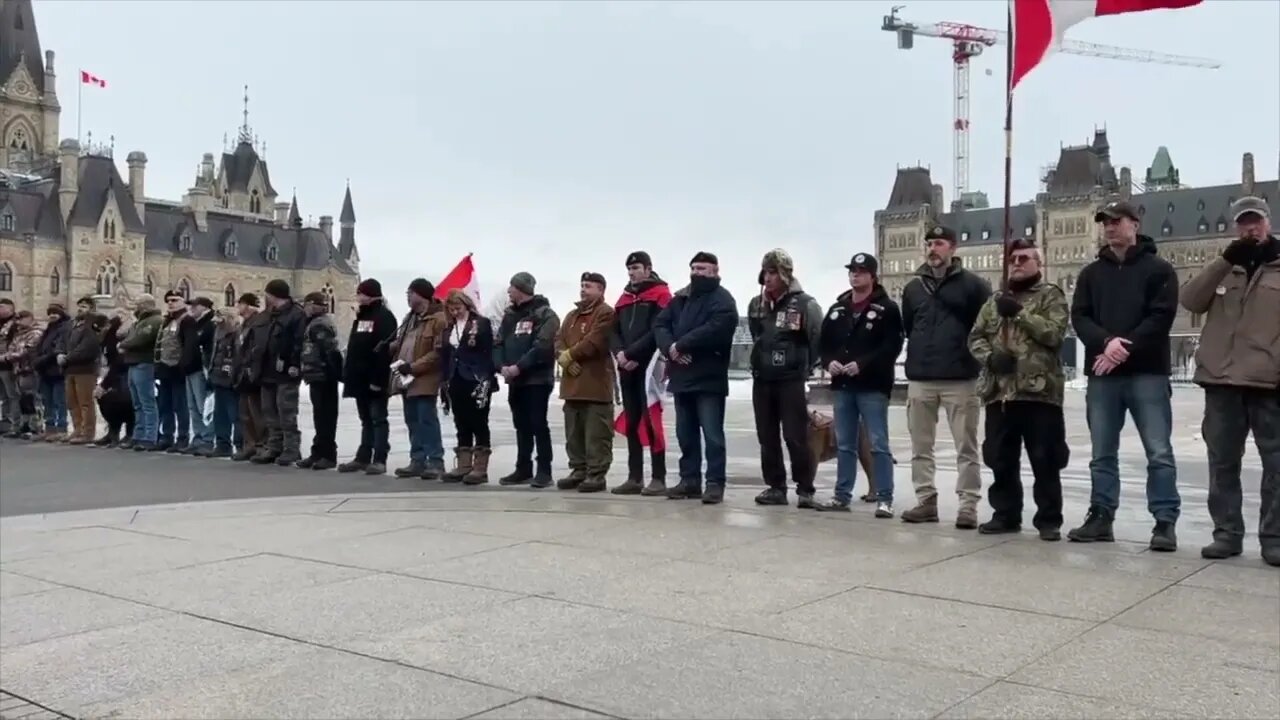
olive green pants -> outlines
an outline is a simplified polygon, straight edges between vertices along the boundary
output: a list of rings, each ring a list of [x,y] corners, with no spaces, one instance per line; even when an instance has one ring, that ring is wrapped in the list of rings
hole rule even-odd
[[[569,466],[573,476],[583,478],[604,478],[610,469],[613,457],[614,416],[612,403],[594,402],[568,399],[564,404],[566,447]]]

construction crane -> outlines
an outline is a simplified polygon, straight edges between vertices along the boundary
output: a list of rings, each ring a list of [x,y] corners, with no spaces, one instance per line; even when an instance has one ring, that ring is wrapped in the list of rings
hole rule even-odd
[[[899,49],[912,49],[915,35],[945,39],[952,42],[952,60],[954,68],[954,108],[953,131],[954,155],[953,201],[963,207],[972,206],[972,197],[969,193],[970,135],[970,61],[988,48],[1008,42],[1007,32],[955,22],[915,23],[900,18],[897,13],[905,6],[896,6],[883,19],[882,30],[897,33]],[[1058,50],[1064,53],[1125,61],[1215,69],[1221,64],[1211,59],[1178,55],[1066,40]]]

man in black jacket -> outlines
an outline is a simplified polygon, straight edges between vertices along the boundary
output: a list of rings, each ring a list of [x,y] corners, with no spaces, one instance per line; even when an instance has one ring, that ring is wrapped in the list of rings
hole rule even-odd
[[[282,466],[292,465],[302,459],[300,451],[301,438],[297,423],[301,374],[301,355],[307,318],[300,307],[292,300],[288,283],[280,278],[267,283],[265,290],[270,317],[265,334],[265,341],[261,348],[254,347],[260,354],[262,411],[268,434],[265,447],[251,460],[258,464],[275,463]]]
[[[620,495],[640,494],[648,496],[663,495],[666,489],[665,439],[662,428],[655,424],[649,409],[648,389],[651,382],[655,382],[655,366],[650,365],[655,356],[654,324],[658,315],[671,301],[671,293],[667,283],[654,272],[649,254],[643,251],[630,253],[626,259],[629,282],[615,305],[616,321],[611,338],[611,346],[618,370],[628,446],[628,480],[610,492]],[[652,478],[648,486],[644,485],[643,449],[646,444],[650,447]]]
[[[551,468],[553,456],[547,414],[550,395],[555,383],[555,339],[560,327],[560,318],[550,307],[546,297],[535,294],[536,280],[528,272],[518,272],[512,278],[507,292],[511,304],[504,313],[494,347],[494,362],[507,384],[507,393],[517,437],[517,462],[514,472],[499,479],[500,485],[516,485],[528,483],[535,488],[549,487],[552,483]],[[533,456],[536,445],[537,463],[535,472]]]
[[[185,376],[186,405],[189,413],[191,432],[190,442],[182,453],[202,456],[211,453],[214,443],[212,425],[206,411],[211,390],[208,380],[207,366],[213,350],[214,328],[213,301],[207,297],[194,298],[188,308],[187,317],[179,327],[182,346],[180,367]]]
[[[788,452],[797,495],[797,508],[816,508],[814,484],[816,465],[808,444],[807,381],[819,360],[819,343],[822,320],[821,308],[813,297],[804,292],[794,274],[794,261],[784,250],[776,249],[764,254],[759,275],[760,293],[751,299],[748,306],[749,326],[753,342],[750,358],[753,379],[752,397],[763,479],[768,487],[754,499],[759,505],[787,505],[787,481],[779,430]]]
[[[304,297],[303,309],[307,316],[301,358],[301,375],[308,385],[311,404],[314,434],[310,454],[295,464],[301,469],[328,470],[337,466],[336,428],[339,412],[338,382],[342,376],[342,357],[338,342],[337,331],[329,311],[328,298],[323,292],[313,292]]]
[[[1086,409],[1092,445],[1090,508],[1083,525],[1068,532],[1068,539],[1079,542],[1113,541],[1112,524],[1120,493],[1118,449],[1126,412],[1132,416],[1147,455],[1147,501],[1155,522],[1150,549],[1169,552],[1176,549],[1175,525],[1180,513],[1180,497],[1176,482],[1176,465],[1172,447],[1171,368],[1169,332],[1177,314],[1178,280],[1173,265],[1158,256],[1154,239],[1138,234],[1140,215],[1129,202],[1117,201],[1105,205],[1094,217],[1102,225],[1106,244],[1079,274],[1071,308],[1072,324],[1085,349],[1085,368],[1088,378]]]
[[[889,402],[896,378],[896,362],[903,345],[902,312],[878,281],[878,260],[870,254],[858,253],[853,256],[847,267],[851,290],[844,292],[829,309],[821,328],[821,363],[830,376],[834,399],[834,422],[837,444],[837,481],[833,498],[818,508],[824,510],[849,511],[857,475],[860,430],[864,423],[873,458],[874,495],[877,501],[875,518],[893,518],[894,463],[889,444],[888,421]]]
[[[701,497],[703,504],[722,503],[726,480],[727,462],[724,422],[733,339],[738,326],[739,316],[735,298],[721,284],[717,256],[701,250],[690,261],[690,284],[677,292],[656,320],[654,334],[658,350],[668,358],[669,390],[673,398],[676,417],[676,433],[681,452],[679,463],[680,483],[667,490],[667,498],[675,500]],[[705,492],[703,488],[703,457],[704,445],[706,458]]]
[[[166,309],[154,348],[155,374],[158,382],[157,403],[159,414],[159,440],[150,450],[181,454],[187,448],[189,440],[189,415],[185,380],[186,374],[182,367],[184,344],[182,330],[183,323],[189,321],[186,298],[174,289],[164,294]]]
[[[262,368],[260,347],[264,344],[270,315],[260,309],[260,300],[255,293],[245,293],[238,298],[236,309],[241,320],[237,338],[232,371],[232,385],[238,393],[238,418],[243,445],[232,457],[237,462],[249,461],[266,447],[267,431],[262,411],[261,392],[261,383]]]
[[[940,410],[945,410],[951,433],[956,440],[959,508],[955,527],[962,529],[977,528],[977,503],[982,499],[978,431],[981,409],[975,386],[981,368],[969,350],[968,337],[980,311],[992,292],[986,280],[964,269],[957,256],[955,231],[938,225],[926,235],[926,262],[917,269],[915,278],[904,287],[902,303],[903,324],[907,339],[905,370],[908,381],[907,419],[912,445],[912,479],[918,506],[901,513],[904,523],[938,522],[934,450]]]
[[[44,416],[44,433],[38,439],[49,442],[62,442],[67,440],[67,406],[63,371],[57,360],[57,355],[65,353],[67,335],[70,327],[70,319],[63,305],[55,302],[47,307],[47,323],[32,354],[32,369],[37,372]]]
[[[389,452],[388,387],[391,358],[389,347],[398,328],[397,318],[386,306],[379,280],[367,277],[357,287],[356,296],[358,307],[349,335],[343,374],[343,395],[354,400],[361,425],[361,439],[354,458],[338,466],[340,473],[364,472],[373,475],[384,475]]]

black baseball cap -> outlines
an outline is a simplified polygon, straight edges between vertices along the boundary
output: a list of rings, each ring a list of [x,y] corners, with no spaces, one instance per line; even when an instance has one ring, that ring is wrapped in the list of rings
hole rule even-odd
[[[1114,201],[1106,204],[1097,211],[1094,218],[1094,222],[1103,222],[1108,219],[1113,220],[1125,217],[1137,222],[1141,222],[1141,218],[1136,208],[1130,203],[1126,201]]]
[[[857,253],[852,257],[850,261],[845,267],[850,271],[861,270],[865,270],[874,276],[878,276],[878,261],[873,255],[865,253]]]

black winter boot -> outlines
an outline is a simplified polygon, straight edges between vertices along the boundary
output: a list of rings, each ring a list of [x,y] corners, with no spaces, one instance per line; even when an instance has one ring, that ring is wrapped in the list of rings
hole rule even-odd
[[[1114,537],[1112,527],[1113,520],[1112,513],[1107,509],[1097,506],[1091,506],[1082,525],[1068,532],[1068,540],[1075,542],[1114,542]]]

